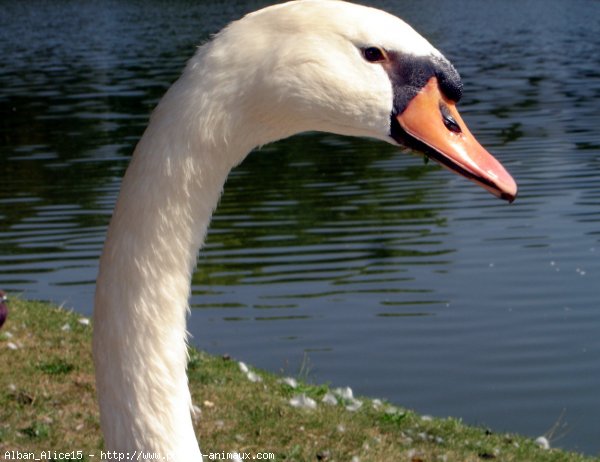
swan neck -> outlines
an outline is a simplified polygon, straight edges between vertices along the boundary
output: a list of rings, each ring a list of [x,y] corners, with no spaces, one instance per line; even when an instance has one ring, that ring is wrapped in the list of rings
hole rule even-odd
[[[191,401],[186,372],[187,361],[186,322],[191,276],[196,264],[197,252],[203,241],[213,211],[216,206],[226,178],[232,166],[240,161],[248,147],[228,144],[213,133],[209,139],[203,138],[202,131],[209,121],[203,120],[178,90],[186,86],[178,82],[167,94],[156,110],[146,131],[136,149],[123,181],[101,258],[95,298],[93,347],[101,422],[107,448],[114,451],[154,451],[173,460],[201,460],[190,413]],[[224,127],[213,124],[215,130],[225,131]]]

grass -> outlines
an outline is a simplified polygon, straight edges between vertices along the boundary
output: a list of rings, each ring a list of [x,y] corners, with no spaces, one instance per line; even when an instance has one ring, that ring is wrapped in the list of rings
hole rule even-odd
[[[462,461],[592,461],[597,459],[556,449],[542,450],[530,439],[512,434],[495,434],[483,428],[466,426],[456,419],[424,418],[409,410],[365,398],[359,398],[363,405],[351,412],[346,407],[356,403],[349,396],[337,398],[338,404],[326,404],[321,401],[333,391],[327,386],[299,382],[295,388],[283,382],[279,376],[252,369],[261,381],[251,382],[235,361],[190,350],[189,373],[193,401],[201,411],[195,423],[204,454],[228,452],[273,453],[276,461]],[[83,451],[82,460],[98,460],[102,444],[95,399],[94,381],[90,350],[91,326],[81,322],[80,316],[43,303],[10,299],[10,316],[0,335],[0,461],[8,460],[5,451],[28,451],[38,455],[44,451]],[[290,406],[290,399],[303,394],[318,403],[316,409],[297,408]]]

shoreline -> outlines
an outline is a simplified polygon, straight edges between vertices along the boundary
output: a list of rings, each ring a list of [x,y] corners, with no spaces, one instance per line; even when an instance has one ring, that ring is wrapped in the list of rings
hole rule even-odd
[[[493,460],[512,461],[592,461],[599,458],[552,448],[544,436],[536,440],[513,434],[492,432],[487,429],[464,425],[459,419],[422,416],[400,406],[377,399],[355,396],[349,387],[341,388],[310,384],[293,377],[284,377],[257,369],[227,357],[218,357],[190,348],[188,372],[195,414],[194,423],[204,454],[213,454],[212,459],[234,453],[259,460],[292,461],[469,461]],[[95,386],[91,356],[91,327],[89,319],[45,302],[29,301],[10,297],[9,316],[0,333],[0,364],[4,365],[0,379],[0,461],[11,460],[10,451],[39,454],[43,451],[75,455],[71,459],[93,461],[103,448],[95,397]]]

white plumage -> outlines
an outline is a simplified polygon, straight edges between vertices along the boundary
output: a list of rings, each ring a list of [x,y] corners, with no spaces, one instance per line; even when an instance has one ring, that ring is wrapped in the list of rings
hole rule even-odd
[[[365,136],[396,143],[390,136],[390,115],[393,111],[394,89],[386,66],[366,61],[361,49],[371,46],[408,55],[442,57],[429,43],[399,19],[378,10],[332,0],[307,0],[268,7],[229,25],[210,42],[200,48],[157,107],[135,152],[122,184],[121,192],[110,224],[100,264],[95,302],[93,347],[102,428],[107,449],[123,452],[137,450],[156,452],[175,461],[200,461],[201,456],[192,425],[191,402],[186,373],[186,317],[191,275],[212,214],[229,171],[255,147],[311,129],[355,136]]]

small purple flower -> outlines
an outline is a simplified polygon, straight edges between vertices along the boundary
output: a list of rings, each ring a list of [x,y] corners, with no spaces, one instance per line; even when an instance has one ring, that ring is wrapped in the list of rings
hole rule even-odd
[[[8,298],[4,291],[0,290],[0,328],[1,328],[5,321],[7,317],[8,313],[8,307],[6,303]]]

